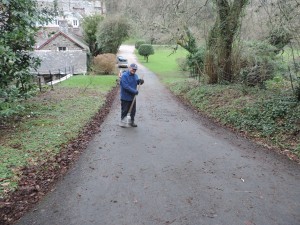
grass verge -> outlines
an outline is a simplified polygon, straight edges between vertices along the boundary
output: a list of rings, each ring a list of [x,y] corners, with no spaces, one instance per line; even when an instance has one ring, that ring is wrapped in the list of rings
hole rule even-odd
[[[7,193],[14,191],[17,187],[19,179],[22,174],[21,169],[27,167],[38,165],[53,159],[69,141],[77,137],[84,127],[105,103],[107,93],[116,86],[115,76],[75,76],[55,86],[53,90],[49,90],[34,97],[22,103],[25,109],[25,111],[11,123],[5,125],[0,131],[0,199],[4,197]]]

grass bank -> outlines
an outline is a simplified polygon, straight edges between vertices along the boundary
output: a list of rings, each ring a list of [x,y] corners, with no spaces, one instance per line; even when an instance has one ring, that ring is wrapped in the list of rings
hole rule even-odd
[[[154,55],[149,56],[149,61],[147,64],[142,56],[137,55],[139,62],[157,74],[161,81],[174,93],[187,101],[204,115],[219,123],[245,135],[266,146],[271,147],[287,155],[291,158],[296,158],[300,156],[300,103],[297,102],[288,83],[275,80],[267,82],[265,89],[253,87],[248,87],[240,84],[224,85],[206,85],[188,77],[188,75],[180,70],[177,62],[179,58],[185,57],[186,53],[182,48],[172,55],[169,55],[173,52],[169,49],[156,47]]]
[[[76,137],[84,127],[99,110],[105,102],[107,93],[116,85],[115,80],[115,76],[75,76],[54,86],[54,90],[49,90],[43,93],[39,93],[34,97],[22,103],[22,105],[25,109],[20,115],[8,124],[2,125],[0,132],[0,197],[2,197],[7,193],[16,189],[21,174],[20,169],[26,166],[37,165],[52,159],[59,153],[63,146]]]

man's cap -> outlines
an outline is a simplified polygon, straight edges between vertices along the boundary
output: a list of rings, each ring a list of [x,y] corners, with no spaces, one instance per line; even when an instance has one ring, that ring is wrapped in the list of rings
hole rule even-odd
[[[137,70],[138,68],[139,67],[135,64],[133,62],[130,66],[131,68]]]

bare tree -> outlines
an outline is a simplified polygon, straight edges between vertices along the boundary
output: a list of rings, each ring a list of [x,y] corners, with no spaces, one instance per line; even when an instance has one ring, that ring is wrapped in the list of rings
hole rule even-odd
[[[204,35],[199,28],[203,23],[205,16],[212,16],[212,14],[208,12],[207,8],[203,7],[208,0],[163,0],[159,1],[151,0],[127,0],[125,9],[124,7],[125,16],[131,18],[135,23],[136,29],[142,37],[149,41],[156,41],[162,43],[175,43],[182,33],[184,33],[185,27],[189,27],[198,40],[204,37]]]

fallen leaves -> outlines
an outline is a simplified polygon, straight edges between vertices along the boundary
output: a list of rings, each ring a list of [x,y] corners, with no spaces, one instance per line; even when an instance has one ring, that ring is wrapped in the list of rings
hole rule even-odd
[[[9,186],[10,182],[8,182],[0,184],[0,186],[5,187]]]

